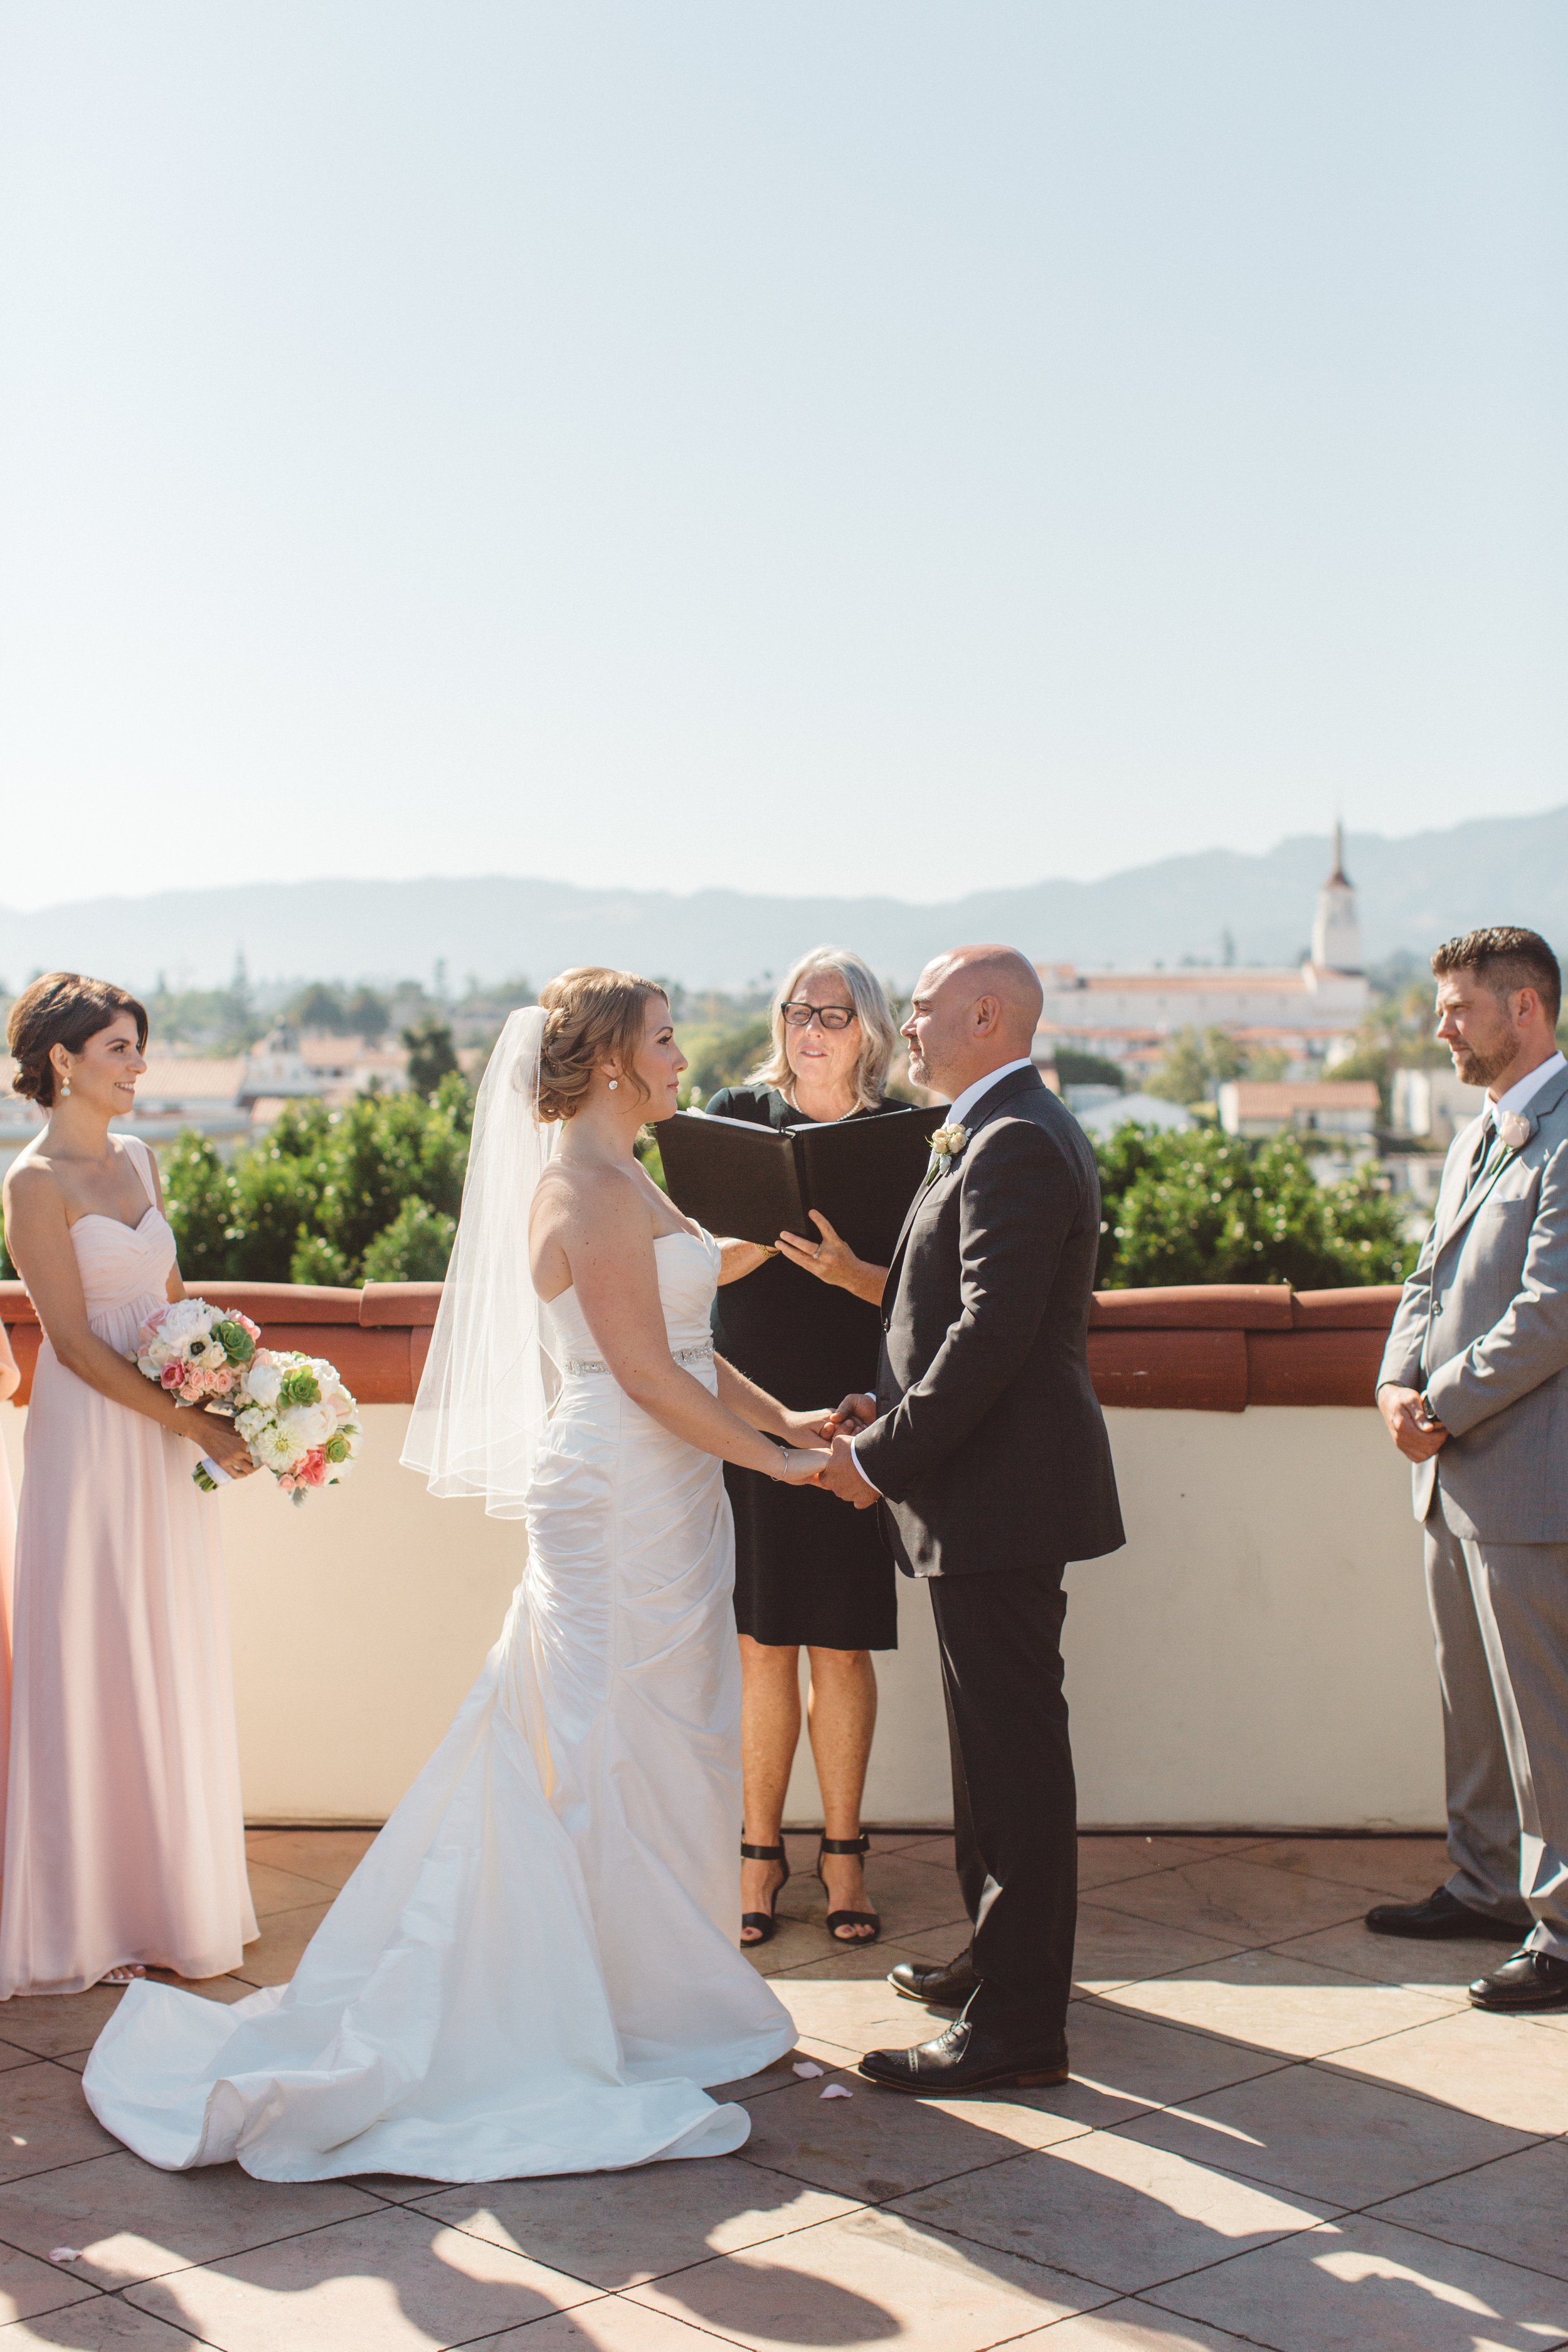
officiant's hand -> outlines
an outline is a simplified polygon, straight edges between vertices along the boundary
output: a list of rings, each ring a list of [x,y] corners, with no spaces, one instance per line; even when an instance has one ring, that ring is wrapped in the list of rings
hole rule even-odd
[[[786,1231],[778,1235],[778,1253],[824,1282],[845,1288],[871,1304],[880,1304],[888,1269],[859,1259],[819,1211],[808,1212],[821,1236],[814,1242]]]
[[[879,1498],[877,1491],[861,1476],[848,1437],[840,1435],[834,1439],[829,1463],[820,1475],[818,1483],[831,1493],[859,1509],[870,1507]]]

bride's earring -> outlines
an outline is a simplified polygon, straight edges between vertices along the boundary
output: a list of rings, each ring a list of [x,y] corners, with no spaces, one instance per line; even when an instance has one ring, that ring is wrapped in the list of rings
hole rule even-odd
[[[612,1077],[608,1080],[608,1091],[616,1091],[619,1082],[617,1078]]]

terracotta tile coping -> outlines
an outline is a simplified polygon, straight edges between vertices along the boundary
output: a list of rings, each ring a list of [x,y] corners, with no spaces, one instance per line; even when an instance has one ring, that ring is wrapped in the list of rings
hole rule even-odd
[[[1098,1293],[1091,1321],[1089,1361],[1097,1393],[1105,1406],[1239,1412],[1254,1405],[1373,1405],[1376,1369],[1399,1293],[1395,1286],[1295,1293],[1284,1285],[1234,1285]],[[200,1288],[212,1302],[243,1311],[261,1325],[268,1345],[328,1355],[363,1403],[410,1403],[426,1358],[442,1286],[433,1283],[370,1284],[362,1290],[280,1284],[208,1282]],[[25,1378],[18,1402],[26,1402],[38,1343],[37,1316],[19,1282],[0,1283],[0,1308]]]

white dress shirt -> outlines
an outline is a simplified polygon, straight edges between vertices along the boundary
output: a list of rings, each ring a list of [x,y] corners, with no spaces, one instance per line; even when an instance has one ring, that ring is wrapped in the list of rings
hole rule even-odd
[[[1494,1102],[1489,1099],[1486,1114],[1495,1127],[1499,1114],[1523,1111],[1529,1102],[1552,1077],[1568,1065],[1560,1050],[1550,1055]]]
[[[978,1101],[1004,1078],[1016,1072],[1034,1067],[1032,1057],[1025,1056],[1014,1059],[987,1073],[960,1092],[951,1106],[945,1124],[962,1126],[970,1111]],[[858,1440],[851,1439],[849,1446],[861,1479],[879,1496],[880,1492],[866,1474],[858,1451]]]

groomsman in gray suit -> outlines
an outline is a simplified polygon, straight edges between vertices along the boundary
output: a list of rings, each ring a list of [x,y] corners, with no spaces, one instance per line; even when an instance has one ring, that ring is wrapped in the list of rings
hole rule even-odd
[[[1378,1403],[1396,1446],[1413,1464],[1415,1516],[1425,1528],[1426,1575],[1444,1712],[1450,1878],[1425,1902],[1376,1906],[1366,1922],[1376,1932],[1413,1937],[1491,1937],[1520,1948],[1468,1990],[1478,2008],[1509,2012],[1568,2007],[1568,1066],[1555,1045],[1562,982],[1555,955],[1534,931],[1494,927],[1449,941],[1434,954],[1438,1030],[1462,1081],[1487,1088],[1481,1116],[1456,1138],[1447,1157],[1433,1225],[1400,1303],[1379,1373]]]

